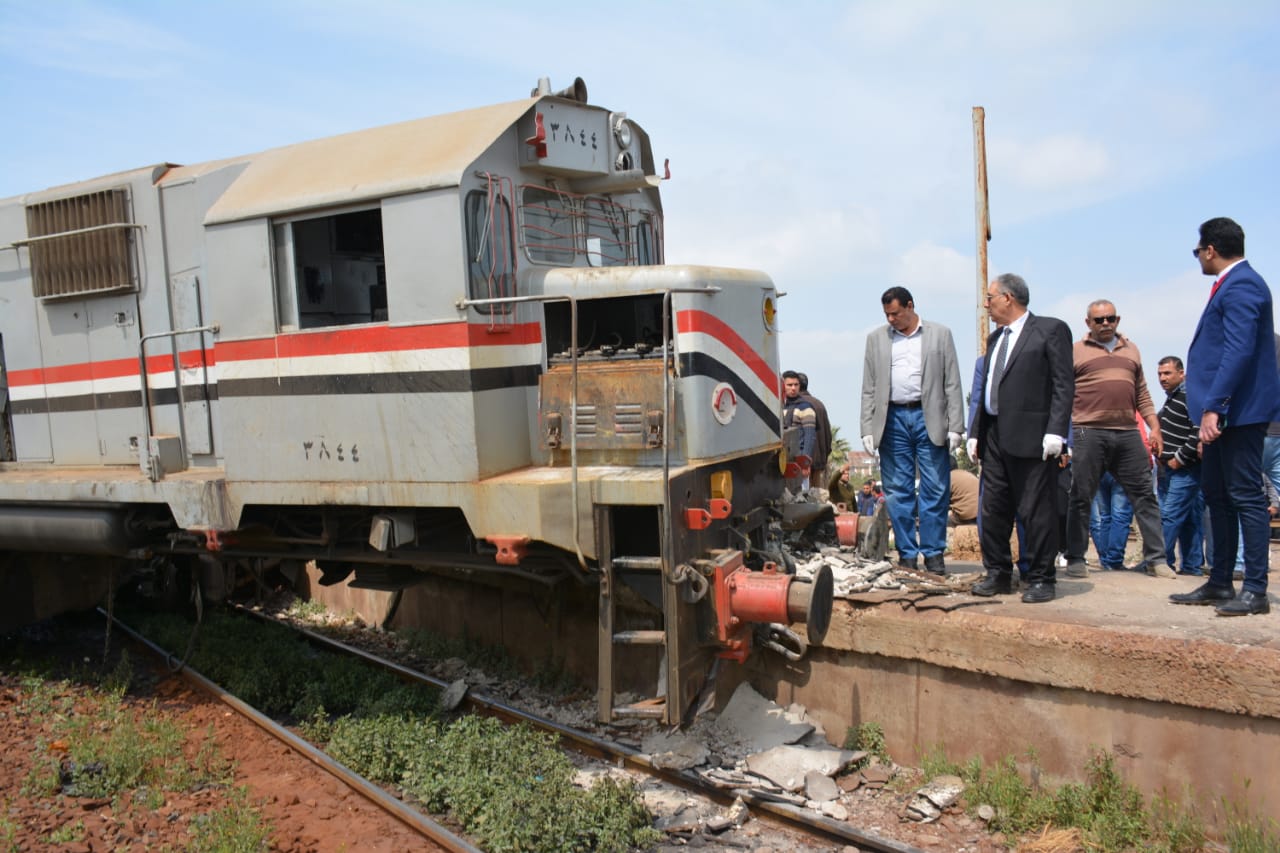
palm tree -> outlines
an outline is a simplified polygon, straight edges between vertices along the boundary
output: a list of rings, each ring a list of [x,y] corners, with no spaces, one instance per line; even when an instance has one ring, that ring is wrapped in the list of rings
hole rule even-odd
[[[840,426],[833,426],[831,446],[829,457],[831,459],[842,459],[846,457],[851,448],[848,440],[840,435]]]

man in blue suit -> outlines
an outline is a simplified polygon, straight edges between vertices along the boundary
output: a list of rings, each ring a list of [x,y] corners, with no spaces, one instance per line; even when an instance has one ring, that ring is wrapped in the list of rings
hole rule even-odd
[[[1201,224],[1199,244],[1193,251],[1205,275],[1216,277],[1189,349],[1186,376],[1187,408],[1192,420],[1199,418],[1202,447],[1202,487],[1209,510],[1213,539],[1212,568],[1208,582],[1192,592],[1169,596],[1177,604],[1215,604],[1219,616],[1268,614],[1267,584],[1269,527],[1266,497],[1261,486],[1263,444],[1269,421],[1280,420],[1280,374],[1275,365],[1272,295],[1267,285],[1244,258],[1243,228],[1228,218],[1215,218]],[[1239,536],[1244,542],[1244,579],[1238,596],[1235,592],[1232,577]]]

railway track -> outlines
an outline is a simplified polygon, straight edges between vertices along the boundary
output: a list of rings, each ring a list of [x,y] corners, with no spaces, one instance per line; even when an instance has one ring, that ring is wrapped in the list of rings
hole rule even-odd
[[[750,807],[754,816],[822,842],[834,843],[876,853],[922,853],[919,849],[770,798],[769,793],[742,788],[725,789],[714,786],[694,773],[657,767],[647,756],[626,746],[568,726],[483,695],[468,692],[459,706],[470,712],[495,717],[509,724],[521,723],[558,738],[563,747],[583,755],[636,770],[724,807],[740,799]],[[480,849],[356,774],[286,728],[251,707],[187,666],[182,674],[201,689],[213,695],[297,752],[441,848],[448,850],[471,851]],[[237,608],[242,615],[294,631],[315,646],[334,653],[354,657],[407,681],[445,691],[449,683],[359,648],[247,608]],[[110,617],[119,630],[170,662],[176,659],[172,651],[162,648],[115,617]]]
[[[365,798],[372,804],[419,834],[436,848],[456,853],[483,853],[483,851],[418,810],[411,808],[379,787],[351,771],[299,736],[229,693],[220,686],[185,664],[180,673],[188,682],[219,700],[291,749]],[[100,611],[114,626],[136,643],[145,647],[166,661],[174,660],[175,656],[117,618]]]

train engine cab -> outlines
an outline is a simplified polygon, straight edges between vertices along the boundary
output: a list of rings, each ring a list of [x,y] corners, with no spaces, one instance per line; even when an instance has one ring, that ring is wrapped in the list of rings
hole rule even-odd
[[[691,709],[717,659],[744,660],[761,624],[778,636],[804,621],[811,641],[820,641],[832,606],[830,577],[802,583],[781,570],[780,500],[788,464],[781,443],[775,287],[762,272],[664,264],[660,185],[649,138],[626,114],[590,105],[582,82],[557,93],[543,80],[527,99],[190,166],[159,165],[0,201],[0,403],[0,570],[9,595],[6,625],[69,606],[130,571],[171,576],[188,571],[208,598],[224,595],[239,575],[315,561],[326,581],[402,590],[426,573],[458,569],[518,576],[554,587],[563,580],[598,585],[600,717],[648,716],[678,723]],[[653,698],[626,706],[615,704],[615,653],[623,646],[653,646]],[[86,585],[82,560],[71,575],[32,555],[68,552],[103,558],[113,569]],[[625,623],[636,609],[649,613],[636,629]]]

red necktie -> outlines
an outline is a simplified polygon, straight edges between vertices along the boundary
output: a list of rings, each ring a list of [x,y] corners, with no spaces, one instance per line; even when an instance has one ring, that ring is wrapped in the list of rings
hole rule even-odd
[[[1225,277],[1225,274],[1217,279],[1212,287],[1209,299],[1211,301],[1213,297],[1219,289]]]

